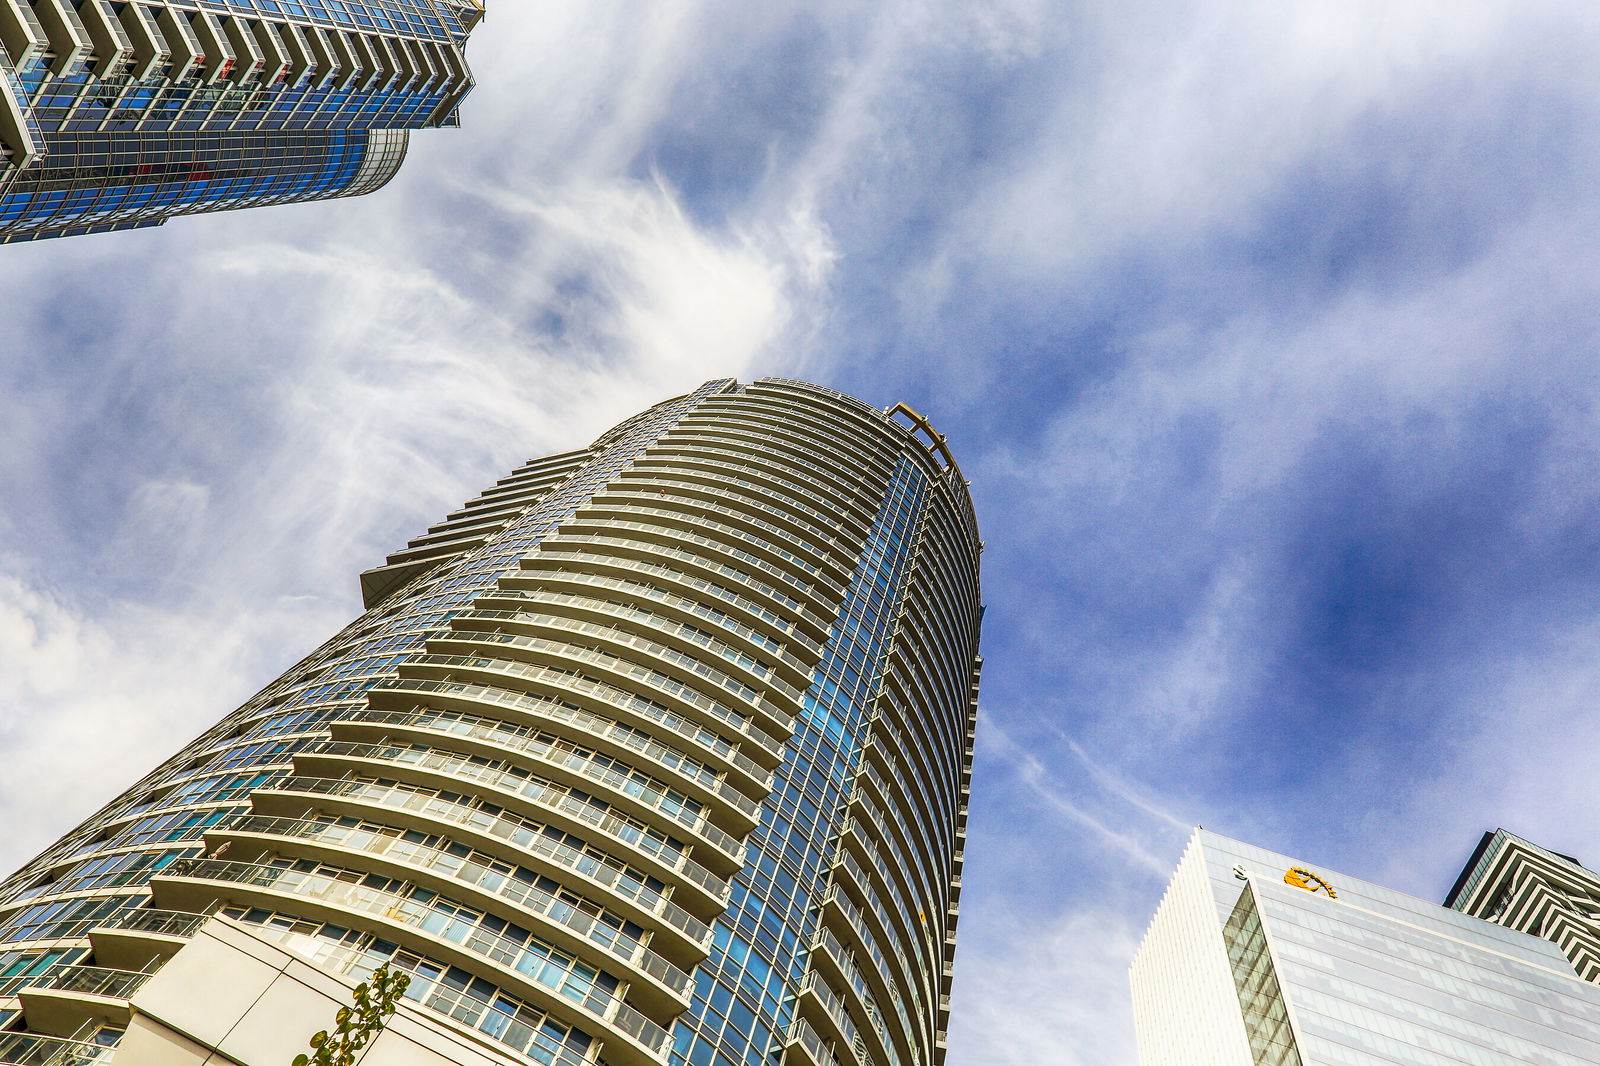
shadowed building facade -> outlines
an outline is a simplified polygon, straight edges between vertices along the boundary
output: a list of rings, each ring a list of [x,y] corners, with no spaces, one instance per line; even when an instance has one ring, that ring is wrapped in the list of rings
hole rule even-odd
[[[1557,943],[1582,978],[1600,984],[1600,876],[1569,856],[1548,850],[1501,829],[1483,835],[1444,904],[1471,915]]]
[[[361,194],[380,187],[398,171],[411,129],[455,124],[457,106],[473,84],[462,54],[468,33],[483,14],[475,0],[0,0],[0,243],[156,225],[175,215]]]
[[[155,1038],[191,1044],[195,1062],[225,1038],[186,1021],[178,973],[222,973],[230,949],[284,978],[353,981],[382,963],[410,974],[406,1020],[502,1059],[550,1064],[916,1066],[942,1064],[959,899],[979,666],[979,539],[966,486],[941,436],[905,407],[884,413],[835,392],[779,378],[746,385],[718,380],[627,420],[586,449],[529,462],[361,578],[367,613],[0,886],[0,1017],[0,1063],[60,1046],[82,1055],[119,1042],[136,1066]],[[322,1016],[273,1023],[299,1043],[330,1020]],[[248,1043],[225,1052],[250,1066],[276,1058]]]

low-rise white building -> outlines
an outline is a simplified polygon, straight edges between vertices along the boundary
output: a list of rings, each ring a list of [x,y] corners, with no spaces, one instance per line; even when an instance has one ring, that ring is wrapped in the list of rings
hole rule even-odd
[[[1581,980],[1556,944],[1280,854],[1197,828],[1133,962],[1131,977],[1141,1066],[1590,1066],[1600,1061],[1600,988]]]

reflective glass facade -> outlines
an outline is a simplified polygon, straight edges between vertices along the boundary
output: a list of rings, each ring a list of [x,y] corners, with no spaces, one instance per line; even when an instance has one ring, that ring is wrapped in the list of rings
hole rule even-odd
[[[51,987],[53,1004],[87,981],[115,981],[124,996],[210,912],[228,915],[335,973],[355,975],[387,962],[412,974],[407,998],[517,1056],[543,1063],[911,1065],[942,1063],[976,712],[979,542],[965,484],[940,439],[914,411],[889,414],[804,383],[769,378],[744,387],[721,380],[629,419],[587,449],[529,462],[361,578],[367,613],[0,887],[0,998],[0,1016],[27,1032],[29,988]]]
[[[461,51],[482,10],[471,0],[178,0],[153,4],[139,0],[0,0],[0,243],[155,224],[172,215],[361,194],[392,178],[404,156],[407,130],[455,123],[455,109],[472,85]]]
[[[1600,1061],[1600,989],[1581,980],[1555,945],[1380,887],[1323,870],[1311,889],[1292,883],[1299,861],[1198,830],[1183,864],[1204,869],[1204,878],[1185,881],[1189,895],[1204,891],[1210,923],[1193,923],[1174,939],[1170,892],[1134,962],[1135,1006],[1143,1066],[1187,1061],[1324,1066],[1444,1066],[1448,1064],[1572,1066]],[[1180,942],[1198,956],[1224,956],[1238,995],[1228,1020],[1246,1038],[1248,1058],[1237,1053],[1183,1057],[1182,1023],[1197,1007],[1181,998],[1182,977],[1172,966]],[[1204,1010],[1217,1013],[1222,1000],[1210,999]]]

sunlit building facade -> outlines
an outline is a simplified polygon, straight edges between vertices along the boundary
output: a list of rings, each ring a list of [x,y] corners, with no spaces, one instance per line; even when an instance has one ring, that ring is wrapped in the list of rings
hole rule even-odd
[[[1580,979],[1559,949],[1548,941],[1203,830],[1196,830],[1138,950],[1131,972],[1140,1066],[1589,1066],[1600,1061],[1600,989]]]
[[[529,462],[361,578],[367,613],[0,886],[0,1063],[61,1046],[81,1055],[120,1045],[137,1066],[163,1018],[200,1060],[216,1047],[179,1020],[187,996],[161,973],[208,972],[207,985],[227,983],[205,951],[284,952],[308,978],[352,982],[383,963],[408,973],[406,1026],[428,1025],[496,1060],[563,1065],[936,1066],[943,1062],[977,700],[980,544],[967,488],[941,436],[904,406],[884,413],[831,390],[776,378],[748,384],[716,381],[625,421],[586,449]],[[301,1041],[329,1019],[289,1017],[269,1027]],[[254,1051],[223,1049],[252,1066]]]
[[[475,0],[0,0],[0,243],[156,225],[174,215],[363,194],[381,186],[399,170],[410,129],[456,124],[457,107],[473,83],[462,54],[468,34],[483,13]]]

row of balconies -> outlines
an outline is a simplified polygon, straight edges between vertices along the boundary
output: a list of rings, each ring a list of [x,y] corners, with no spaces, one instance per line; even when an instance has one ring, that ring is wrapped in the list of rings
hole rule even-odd
[[[776,765],[783,743],[738,712],[662,673],[601,652],[572,650],[562,658],[582,665],[578,668],[471,656],[435,656],[423,654],[407,664],[411,673],[431,673],[433,678],[403,677],[378,682],[368,691],[421,690],[432,680],[470,675],[478,682],[507,688],[506,679],[519,679],[543,689],[601,695],[600,707],[608,707],[605,698],[625,699],[627,706],[617,709],[625,711],[634,705],[631,693],[580,671],[585,667],[642,689],[653,703],[710,726],[753,741],[756,749]]]
[[[459,50],[453,43],[397,37],[298,23],[135,3],[113,5],[104,0],[86,0],[77,8],[63,0],[0,0],[0,39],[19,71],[42,53],[52,54],[51,71],[59,76],[73,72],[80,60],[89,59],[95,77],[127,73],[136,81],[163,74],[173,80],[194,78],[206,86],[226,81],[237,86],[295,84],[307,76],[313,85],[371,91],[407,89],[414,92],[446,92],[446,97],[429,121],[437,121],[450,111],[472,82]]]
[[[589,601],[582,605],[584,617],[573,617],[570,610],[549,611],[547,616],[523,615],[518,632],[507,632],[498,614],[493,621],[484,622],[477,611],[464,612],[451,619],[452,633],[431,639],[428,645],[474,641],[487,642],[521,649],[537,647],[529,638],[541,634],[574,634],[607,642],[619,649],[636,648],[663,659],[669,654],[696,657],[710,652],[717,669],[736,672],[739,680],[749,689],[772,688],[789,700],[799,700],[800,690],[783,679],[771,662],[777,655],[758,655],[748,649],[736,646],[700,628],[655,613],[641,614],[635,608],[624,613],[601,608],[607,601]],[[638,624],[643,621],[648,637],[622,623]],[[604,622],[594,620],[595,614],[605,618]]]
[[[524,633],[548,624],[545,616],[553,615],[610,624],[616,621],[645,624],[666,641],[678,634],[701,647],[717,642],[699,624],[709,621],[725,634],[720,640],[736,637],[748,647],[742,650],[753,658],[776,661],[801,690],[810,684],[811,668],[789,651],[788,634],[781,638],[746,624],[724,610],[656,587],[635,582],[624,584],[594,575],[611,595],[597,594],[591,589],[575,591],[547,587],[536,593],[501,589],[480,596],[470,611],[462,612],[450,620],[453,628],[471,630],[482,628],[481,619],[493,619],[495,629],[511,628]],[[516,600],[517,611],[496,610],[485,604],[496,599]],[[535,614],[528,604],[539,603],[541,612]],[[509,621],[517,624],[511,627],[500,624]],[[652,600],[648,607],[640,600]]]
[[[556,704],[555,708],[567,713],[553,719],[572,723],[586,742],[600,750],[620,751],[643,756],[684,783],[685,787],[702,801],[723,808],[723,813],[737,823],[740,832],[749,832],[759,820],[759,804],[730,786],[724,777],[690,757],[616,721]],[[503,719],[439,710],[423,706],[411,711],[354,711],[350,718],[330,724],[335,739],[362,739],[390,727],[413,726],[498,742],[504,736],[535,732],[536,726],[518,726]]]

